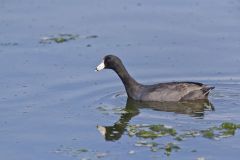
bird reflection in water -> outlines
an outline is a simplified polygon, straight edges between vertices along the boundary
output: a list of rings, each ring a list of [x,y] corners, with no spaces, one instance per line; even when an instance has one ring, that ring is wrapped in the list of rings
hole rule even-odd
[[[97,126],[97,128],[102,135],[104,136],[106,141],[114,141],[119,140],[125,131],[128,124],[131,119],[139,114],[141,108],[147,108],[152,109],[156,111],[172,112],[180,114],[186,114],[194,117],[203,118],[204,114],[204,111],[208,110],[212,111],[215,109],[209,100],[197,100],[193,101],[177,102],[142,102],[133,100],[129,98],[127,100],[126,106],[124,109],[125,112],[121,114],[120,119],[111,126]]]

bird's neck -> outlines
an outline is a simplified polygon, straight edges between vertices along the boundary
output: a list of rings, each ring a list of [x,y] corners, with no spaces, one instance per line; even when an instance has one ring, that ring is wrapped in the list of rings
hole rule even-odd
[[[117,67],[115,70],[116,74],[117,73],[125,87],[125,89],[129,97],[133,99],[137,100],[138,98],[137,92],[140,90],[142,85],[139,83],[134,79],[132,77],[128,72],[125,67],[121,64],[121,66]]]

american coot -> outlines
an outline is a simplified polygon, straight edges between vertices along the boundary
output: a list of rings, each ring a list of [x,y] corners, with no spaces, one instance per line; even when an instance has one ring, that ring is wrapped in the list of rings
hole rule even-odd
[[[120,59],[116,56],[112,55],[108,55],[106,56],[105,56],[102,62],[97,66],[96,71],[99,71],[103,69],[111,69],[115,71],[118,75],[122,81],[125,87],[128,97],[132,98],[133,100],[144,101],[184,101],[202,99],[207,99],[209,94],[210,90],[214,89],[214,87],[210,87],[204,84],[195,82],[174,82],[162,83],[151,85],[144,85],[139,83],[131,77],[129,73],[128,73]]]

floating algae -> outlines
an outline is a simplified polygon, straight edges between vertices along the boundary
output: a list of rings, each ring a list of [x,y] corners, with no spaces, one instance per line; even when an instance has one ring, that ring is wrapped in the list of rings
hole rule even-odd
[[[180,148],[176,143],[167,143],[166,145],[157,143],[153,141],[137,141],[135,145],[135,146],[140,147],[146,147],[150,148],[150,151],[154,152],[161,151],[163,150],[165,155],[169,156],[173,150],[174,151],[176,152],[181,149]]]
[[[150,149],[150,151],[154,152],[163,151],[166,156],[170,156],[173,151],[176,152],[180,150],[180,146],[175,142],[178,142],[183,141],[190,138],[194,138],[201,137],[213,140],[218,140],[224,138],[231,137],[229,136],[234,136],[237,129],[240,129],[240,125],[229,122],[224,122],[217,126],[213,126],[203,130],[190,130],[179,133],[173,128],[172,127],[161,124],[153,124],[155,125],[143,124],[129,125],[125,128],[129,136],[135,136],[141,139],[135,143],[135,146],[140,147],[146,147]],[[168,142],[165,144],[160,144],[155,141],[158,138],[165,137],[163,136],[168,136],[170,141],[174,141],[172,142]],[[191,152],[196,152],[196,149],[192,149]],[[146,139],[151,139],[150,141]]]
[[[171,156],[170,155],[172,151],[178,152],[176,151],[180,150],[180,148],[177,144],[173,143],[170,143],[166,144],[166,145],[164,149],[165,149],[165,153],[167,156]]]
[[[108,156],[109,153],[107,152],[92,150],[84,148],[81,148],[77,149],[73,147],[65,147],[61,145],[60,148],[58,148],[55,152],[55,153],[67,155],[73,157],[77,157],[78,159],[85,160],[98,159],[103,158],[107,156]]]
[[[203,137],[207,138],[212,139],[215,137],[214,132],[214,130],[210,129],[206,129],[208,130],[202,130],[201,132]]]
[[[218,127],[216,126],[212,127],[205,130],[202,130],[201,133],[202,133],[203,137],[211,139],[216,139],[225,138],[229,137],[234,136],[237,129],[240,129],[240,125],[239,124],[235,124],[231,122],[224,122],[219,126]]]
[[[61,43],[66,42],[72,40],[74,40],[80,36],[76,34],[59,34],[57,35],[53,35],[46,37],[41,38],[40,42],[39,43],[45,44],[49,44],[54,42],[57,43]]]
[[[148,138],[152,138],[153,139],[161,136],[163,136],[157,133],[156,132],[143,130],[139,130],[136,134],[137,137]]]
[[[151,141],[153,142],[145,141],[137,141],[135,145],[135,146],[140,147],[146,147],[151,148],[149,149],[153,152],[157,152],[160,148],[158,146],[160,145],[158,143]]]
[[[175,129],[166,126],[161,124],[156,124],[158,125],[130,125],[127,127],[128,135],[132,136],[134,135],[138,137],[145,138],[149,138],[153,139],[158,137],[167,136],[175,136],[177,133]]]
[[[149,126],[149,129],[155,132],[160,132],[161,135],[168,135],[175,136],[177,134],[176,130],[170,127],[167,127],[163,125],[158,124],[160,125],[153,125]]]
[[[200,136],[210,139],[217,139],[224,138],[232,136],[234,136],[237,129],[240,129],[240,125],[229,122],[224,122],[218,126],[215,126],[208,128],[204,130],[192,130],[179,134],[177,132],[174,128],[165,126],[165,125],[160,124],[150,125],[131,125],[127,126],[127,131],[129,136],[134,136],[142,138],[149,138],[154,139],[160,137],[166,136],[170,136],[174,137],[175,140],[180,141],[181,141],[187,138],[192,138]]]
[[[55,43],[61,43],[66,42],[71,40],[75,40],[80,38],[81,39],[90,39],[99,37],[96,35],[84,36],[80,36],[77,34],[59,34],[57,35],[52,35],[45,37],[41,38],[40,42],[38,43],[45,44],[50,44],[54,42]]]

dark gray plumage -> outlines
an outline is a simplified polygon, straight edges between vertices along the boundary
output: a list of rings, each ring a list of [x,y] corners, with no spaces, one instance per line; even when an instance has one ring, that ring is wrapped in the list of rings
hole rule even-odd
[[[135,100],[144,101],[186,101],[190,100],[207,99],[209,94],[210,90],[214,89],[214,87],[210,87],[204,84],[195,82],[176,82],[162,83],[151,85],[144,85],[139,83],[132,78],[125,68],[123,64],[120,59],[116,56],[112,55],[108,55],[104,57],[103,62],[95,69],[98,71],[104,69],[111,69],[115,71],[118,75],[122,81],[125,87],[128,97],[129,97]]]

